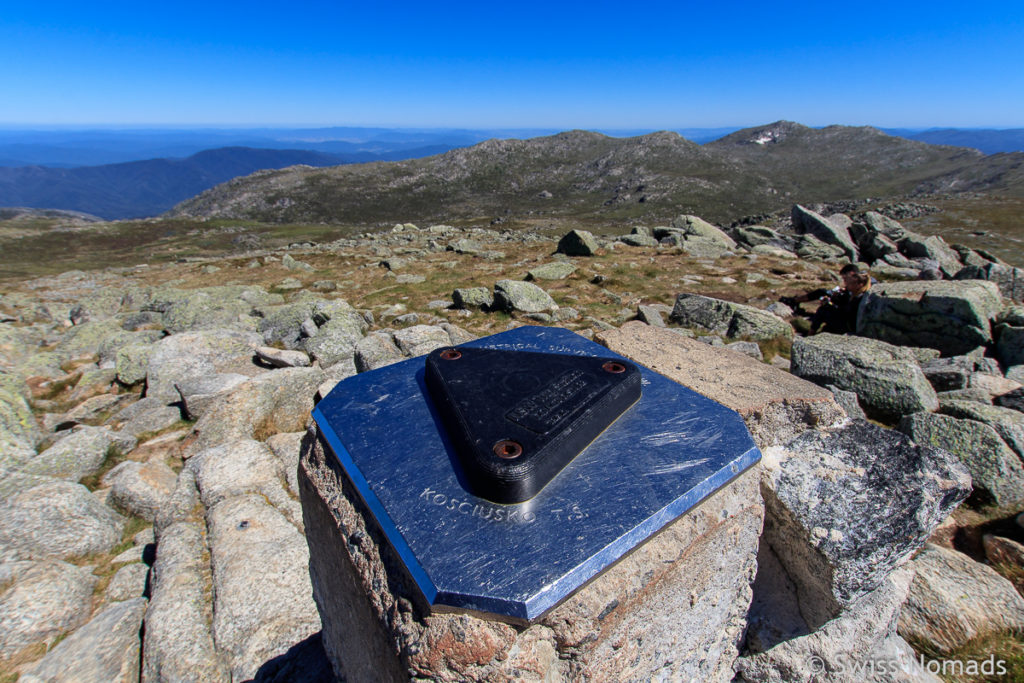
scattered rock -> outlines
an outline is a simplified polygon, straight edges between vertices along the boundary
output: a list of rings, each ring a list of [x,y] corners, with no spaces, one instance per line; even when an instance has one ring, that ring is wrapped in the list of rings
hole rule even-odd
[[[181,410],[175,405],[170,405],[166,399],[148,397],[138,401],[116,415],[112,419],[116,422],[121,422],[120,431],[125,434],[138,438],[148,435],[152,435],[178,425],[181,420]]]
[[[852,421],[831,429],[807,431],[782,447],[764,451],[765,477],[762,491],[768,508],[764,535],[796,586],[802,617],[815,629],[851,606],[859,598],[880,586],[888,574],[905,562],[924,544],[933,531],[970,492],[970,479],[963,465],[939,448],[916,445],[897,432],[862,421]]]
[[[1024,461],[1024,414],[1012,409],[969,401],[945,400],[940,403],[940,412],[947,415],[957,418],[974,420],[988,425],[993,428],[1002,440]]]
[[[974,488],[985,493],[999,505],[1007,505],[1024,499],[1024,467],[1016,454],[1009,449],[993,428],[983,423],[968,419],[959,419],[946,415],[921,412],[904,417],[897,427],[917,442],[946,450],[958,457],[967,467],[971,474]]]
[[[211,583],[209,564],[204,557],[208,551],[204,535],[199,524],[180,522],[167,526],[160,534],[156,560],[152,572],[152,598],[146,611],[141,680],[147,683],[163,681],[195,681],[227,683],[230,679],[226,666],[216,651],[209,625],[212,619],[211,609],[206,595]]]
[[[809,633],[803,628],[765,651],[755,651],[739,658],[736,663],[737,676],[736,683],[759,683],[766,681],[801,683],[812,681],[874,681],[888,683],[896,681],[914,682],[934,680],[921,667],[916,654],[896,633],[896,624],[901,604],[907,594],[913,572],[901,570],[890,575],[879,589],[862,597],[845,615],[827,623],[819,630]],[[763,626],[756,622],[748,628],[748,643],[759,635],[754,629]],[[758,617],[757,586],[755,582],[755,621]],[[865,665],[878,664],[878,669],[868,670]]]
[[[77,428],[61,438],[52,446],[25,464],[22,469],[23,473],[61,478],[75,482],[98,471],[113,450],[125,454],[134,449],[137,441],[129,435],[112,432],[109,428],[84,426]]]
[[[106,602],[114,602],[128,600],[135,598],[143,597],[146,587],[147,579],[149,572],[149,567],[141,562],[135,562],[121,566],[111,579],[104,594]]]
[[[595,255],[599,247],[597,241],[591,232],[580,230],[573,230],[561,238],[557,246],[556,252],[572,256],[591,256]]]
[[[453,295],[453,303],[456,308],[465,309],[477,308],[480,309],[487,309],[491,307],[494,299],[492,291],[484,287],[474,287],[470,288],[462,288],[454,290]]]
[[[301,351],[289,350],[283,350],[265,346],[255,348],[255,353],[258,358],[268,364],[278,368],[295,367],[308,367],[311,363],[309,356],[305,353]]]
[[[190,456],[203,449],[235,440],[266,436],[274,433],[303,430],[310,418],[316,388],[325,380],[324,372],[318,368],[286,368],[261,375],[240,385],[212,404],[194,426],[198,437],[185,453]]]
[[[529,282],[509,280],[500,280],[495,284],[494,295],[494,307],[510,312],[516,311],[528,313],[533,313],[557,310],[558,306],[550,296],[543,289]]]
[[[229,498],[247,494],[257,494],[273,505],[287,510],[291,501],[283,489],[285,474],[283,462],[264,444],[250,439],[240,439],[201,451],[190,459],[186,466],[195,473],[195,478],[202,502],[208,509]]]
[[[233,680],[249,680],[262,665],[320,630],[320,619],[313,601],[309,570],[309,554],[305,540],[295,527],[258,495],[243,495],[225,499],[208,510],[214,602],[213,631],[218,650],[227,656]]]
[[[567,278],[573,274],[578,268],[571,263],[565,262],[552,262],[535,267],[528,271],[526,280],[562,280]]]
[[[689,236],[695,236],[701,239],[717,244],[721,247],[731,250],[737,247],[737,243],[722,230],[698,217],[691,215],[680,215],[672,221],[672,227],[682,231],[687,237],[687,242],[691,241]]]
[[[853,262],[857,261],[859,257],[857,246],[853,241],[846,226],[836,224],[818,214],[799,205],[794,205],[791,214],[792,224],[799,234],[809,234],[827,244],[835,246],[841,249],[843,254]]]
[[[792,327],[785,321],[772,314],[747,305],[743,305],[699,295],[682,293],[678,295],[670,316],[671,320],[681,325],[724,336],[729,339],[741,337],[757,340],[767,340],[792,337],[793,333]]]
[[[989,322],[995,318],[1002,306],[998,291],[993,284],[980,281],[915,281],[884,283],[874,286],[861,304],[857,326],[858,334],[894,344],[938,349],[945,355],[962,354],[993,341]]]
[[[186,413],[190,419],[197,420],[203,415],[212,403],[225,395],[234,388],[248,380],[249,376],[233,373],[220,373],[206,376],[186,379],[175,384],[181,398]]]
[[[392,335],[385,332],[375,332],[368,335],[358,342],[355,348],[354,360],[357,371],[362,372],[379,368],[403,360],[404,356],[394,341]]]
[[[659,310],[651,306],[640,304],[637,309],[637,320],[656,327],[665,327],[665,323]]]
[[[794,374],[823,386],[830,385],[856,393],[864,409],[869,415],[891,420],[910,413],[938,409],[938,398],[918,365],[914,354],[907,349],[871,339],[822,333],[811,337],[795,339],[791,354],[791,369]]]
[[[990,568],[956,551],[929,544],[922,550],[913,563],[916,574],[907,599],[901,610],[899,620],[899,634],[906,639],[927,644],[940,652],[947,653],[980,636],[1010,630],[1020,631],[1024,626],[1024,601],[1010,582]]]
[[[448,332],[438,326],[424,325],[416,325],[412,327],[396,330],[393,336],[395,342],[400,350],[407,357],[412,357],[424,355],[438,348],[450,346],[451,342]]]
[[[176,473],[163,463],[157,462],[142,463],[131,461],[125,461],[116,466],[104,476],[103,483],[111,487],[108,501],[119,509],[152,522],[173,491],[177,478]]]
[[[168,402],[177,400],[179,396],[174,384],[226,372],[237,372],[241,374],[254,374],[255,369],[252,362],[253,349],[260,345],[260,337],[252,333],[221,329],[177,334],[165,338],[155,344],[149,359],[146,382],[146,397],[164,399]]]
[[[983,545],[985,552],[986,558],[992,565],[1002,565],[1008,568],[1024,568],[1024,545],[1010,539],[985,533],[983,537]]]
[[[763,361],[763,355],[760,348],[757,343],[746,341],[740,341],[731,343],[725,345],[725,348],[751,357],[759,361]]]

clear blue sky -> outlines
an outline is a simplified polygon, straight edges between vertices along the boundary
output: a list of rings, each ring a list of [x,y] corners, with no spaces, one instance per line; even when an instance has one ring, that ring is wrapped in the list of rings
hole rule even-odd
[[[243,2],[20,2],[5,0],[0,11],[0,124],[341,125],[447,127],[666,128],[756,125],[784,118],[812,125],[1024,127],[1024,0],[1009,2],[696,2],[556,2]]]

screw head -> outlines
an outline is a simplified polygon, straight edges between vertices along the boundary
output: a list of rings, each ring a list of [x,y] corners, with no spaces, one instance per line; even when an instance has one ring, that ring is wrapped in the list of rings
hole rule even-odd
[[[493,449],[495,454],[504,459],[515,459],[522,455],[523,451],[522,446],[516,441],[505,439],[494,444]]]

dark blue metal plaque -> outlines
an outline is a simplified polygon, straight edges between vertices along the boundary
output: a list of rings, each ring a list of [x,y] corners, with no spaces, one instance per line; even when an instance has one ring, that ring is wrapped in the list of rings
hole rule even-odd
[[[522,504],[500,505],[471,494],[424,381],[424,358],[420,357],[342,380],[312,413],[328,444],[430,605],[487,612],[528,621],[535,620],[668,524],[687,512],[761,458],[739,414],[642,366],[642,397],[535,496]],[[462,345],[470,347],[615,358],[608,349],[561,328],[522,327]]]

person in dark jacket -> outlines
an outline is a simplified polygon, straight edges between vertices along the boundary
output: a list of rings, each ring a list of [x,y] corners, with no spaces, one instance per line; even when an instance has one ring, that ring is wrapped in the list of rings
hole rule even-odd
[[[820,300],[819,306],[810,319],[810,333],[827,332],[838,334],[854,334],[856,330],[857,315],[861,302],[871,287],[872,279],[868,273],[860,270],[855,264],[848,264],[840,270],[842,285],[831,289],[817,289],[795,297],[785,297],[781,300],[789,306],[809,301]]]

